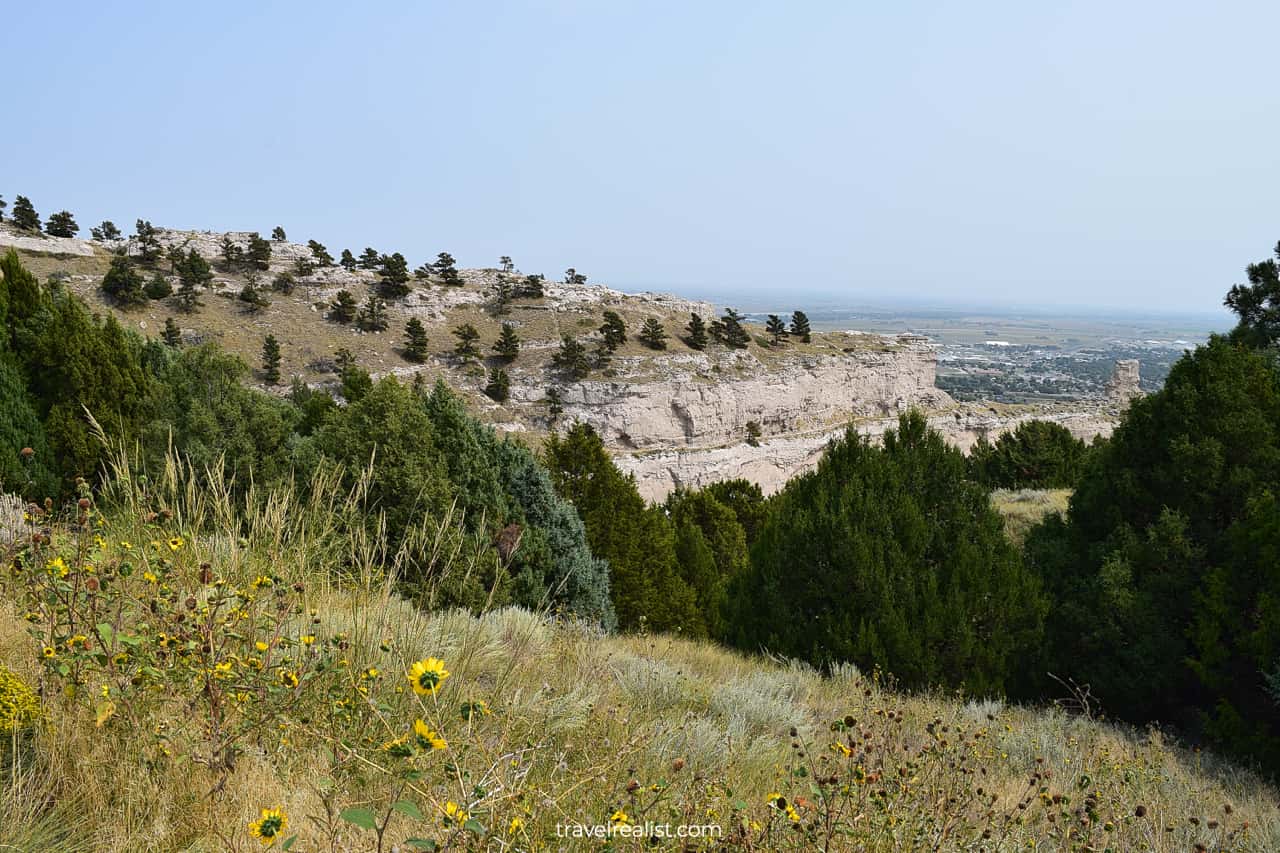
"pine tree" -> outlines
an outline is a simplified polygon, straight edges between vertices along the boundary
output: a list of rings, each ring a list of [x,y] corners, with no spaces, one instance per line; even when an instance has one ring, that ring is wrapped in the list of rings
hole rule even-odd
[[[0,222],[4,222],[4,211],[7,206],[7,201],[6,203],[1,195],[0,197]]]
[[[313,274],[315,266],[311,259],[300,257],[295,260],[292,273],[299,278],[307,278]]]
[[[152,300],[158,300],[166,298],[172,295],[173,290],[167,278],[157,270],[147,282],[144,289],[145,295]]]
[[[711,334],[722,344],[731,348],[746,348],[750,341],[750,336],[741,324],[742,318],[734,309],[730,308],[725,311],[724,316],[712,323],[710,329]]]
[[[353,295],[347,289],[341,289],[336,295],[334,300],[330,305],[329,318],[341,323],[349,323],[355,318],[357,311],[357,303]]]
[[[243,248],[233,241],[229,235],[224,235],[220,245],[220,250],[223,261],[227,268],[232,269],[238,266],[243,260],[244,252]]]
[[[644,344],[654,350],[665,350],[667,346],[667,335],[661,323],[655,318],[647,318],[637,338]]]
[[[517,292],[517,296],[521,298],[536,299],[540,299],[544,297],[544,285],[545,277],[540,274],[530,274],[525,277]]]
[[[519,355],[521,342],[512,323],[503,323],[499,337],[493,346],[493,352],[506,363],[514,361]]]
[[[572,266],[565,271],[563,282],[570,285],[584,285],[588,279],[586,275],[578,273]]]
[[[806,314],[802,311],[793,311],[790,329],[790,334],[804,343],[811,343],[811,333],[810,324]]]
[[[40,219],[31,202],[26,196],[16,195],[11,218],[14,225],[20,229],[37,233],[41,233],[41,224]]]
[[[357,327],[363,330],[376,332],[385,330],[388,326],[385,314],[385,302],[374,293],[369,293],[364,304],[355,318]]]
[[[545,457],[556,491],[574,505],[582,516],[593,555],[607,559],[610,567],[610,593],[621,629],[628,630],[680,631],[684,636],[704,636],[706,626],[697,609],[694,593],[676,569],[675,535],[665,514],[658,508],[646,506],[638,491],[633,477],[624,476],[612,462],[598,435],[588,424],[575,424],[563,438],[554,433],[547,439]]]
[[[74,237],[80,229],[73,216],[69,211],[64,210],[51,215],[46,222],[45,230],[50,236],[68,238]]]
[[[272,279],[271,290],[277,292],[287,295],[291,294],[296,288],[297,282],[293,274],[286,270],[279,273]]]
[[[113,241],[118,239],[122,236],[118,227],[111,220],[105,220],[99,225],[91,228],[91,237],[96,241]]]
[[[472,324],[464,324],[454,328],[453,333],[457,340],[454,350],[454,354],[464,360],[479,358],[480,354],[477,345],[480,335]]]
[[[108,271],[102,280],[102,288],[105,293],[112,297],[123,306],[131,306],[140,304],[146,301],[143,280],[131,260],[124,256],[118,255],[113,257]]]
[[[692,349],[700,351],[705,349],[708,342],[708,335],[705,321],[696,313],[692,313],[691,318],[686,327],[685,343]]]
[[[248,263],[255,269],[264,271],[268,269],[272,252],[272,248],[270,242],[263,238],[257,232],[253,232],[249,235],[245,257]]]
[[[504,369],[494,367],[489,374],[488,383],[484,389],[484,393],[492,399],[500,403],[506,402],[509,396],[510,382],[509,376]]]
[[[591,367],[585,347],[581,343],[571,336],[565,335],[562,339],[561,347],[553,357],[553,366],[574,379],[580,380],[585,378],[589,375]]]
[[[354,272],[357,267],[357,262],[354,256],[349,249],[343,249],[338,264],[345,270],[349,272]]]
[[[421,321],[416,317],[412,317],[406,322],[405,333],[405,358],[416,363],[421,363],[426,360],[428,353],[428,337]]]
[[[766,330],[770,337],[772,345],[776,347],[785,342],[789,334],[786,325],[782,319],[777,315],[770,314],[767,319],[766,326]]]
[[[548,412],[552,421],[556,420],[563,412],[563,406],[564,402],[563,393],[558,387],[552,386],[546,389],[545,398],[548,408]]]
[[[611,354],[627,340],[625,324],[621,317],[615,311],[605,310],[603,316],[603,322],[599,329],[605,348]]]
[[[193,281],[182,277],[176,295],[176,299],[179,309],[190,314],[196,310],[204,304],[199,300],[199,294]]]
[[[446,252],[440,252],[433,266],[437,274],[441,276],[443,283],[447,286],[461,286],[463,282],[456,268],[456,262],[452,255]]]
[[[361,254],[357,262],[359,268],[367,270],[377,270],[381,263],[381,256],[376,250],[371,247],[366,247]]]
[[[316,263],[322,267],[330,267],[334,265],[334,260],[324,245],[312,239],[308,241],[308,246]]]
[[[210,264],[192,247],[178,263],[175,271],[179,277],[181,285],[185,287],[189,284],[191,289],[199,287],[209,287],[214,277]]]
[[[265,338],[262,349],[262,367],[265,381],[272,386],[279,383],[280,379],[281,349],[279,343],[275,337],[269,334]]]
[[[276,242],[283,242],[287,239],[285,231],[282,226],[278,225],[274,227],[271,235],[271,239]]]
[[[252,313],[256,313],[270,306],[270,301],[260,292],[255,282],[251,279],[246,281],[238,295],[239,301],[245,305],[247,310]]]
[[[491,310],[493,314],[501,316],[510,313],[510,303],[516,293],[516,289],[510,278],[505,273],[499,273],[496,278],[493,297],[491,304]]]
[[[164,328],[162,334],[162,338],[166,346],[175,349],[181,346],[181,330],[171,316],[166,319]]]
[[[384,255],[380,260],[380,274],[379,288],[380,294],[387,299],[401,298],[410,292],[407,262],[403,255],[397,252],[389,256]]]
[[[514,264],[512,258],[505,255],[500,257],[500,268],[503,273],[510,273],[514,271]]]

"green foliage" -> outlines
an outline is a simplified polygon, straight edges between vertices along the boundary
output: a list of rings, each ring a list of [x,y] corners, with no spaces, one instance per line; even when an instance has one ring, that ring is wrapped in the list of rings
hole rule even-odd
[[[548,414],[553,421],[563,413],[563,393],[559,387],[551,386],[546,389],[545,398],[548,408]]]
[[[670,522],[661,510],[645,505],[632,477],[622,475],[610,459],[598,435],[588,424],[575,424],[564,437],[554,433],[547,439],[545,457],[556,491],[576,507],[583,520],[592,552],[609,562],[612,603],[622,629],[677,630],[689,636],[705,635],[706,625],[697,607],[694,593],[676,568],[675,537]]]
[[[582,285],[586,283],[588,279],[586,275],[578,273],[574,268],[570,267],[565,272],[563,282],[570,285]]]
[[[135,223],[135,233],[138,249],[139,258],[144,266],[153,266],[161,259],[162,251],[158,237],[158,230],[147,220],[138,219]]]
[[[480,358],[480,352],[477,345],[480,335],[477,329],[470,323],[459,325],[453,330],[453,334],[457,339],[454,349],[454,354],[459,358],[465,360]]]
[[[207,261],[192,247],[176,265],[175,271],[179,277],[181,289],[193,291],[197,288],[207,288],[212,282],[214,277],[212,269]]]
[[[487,384],[484,389],[484,393],[496,402],[503,403],[507,401],[510,391],[510,377],[504,369],[495,367],[490,371]]]
[[[260,292],[253,280],[247,280],[238,294],[238,300],[243,303],[248,311],[255,313],[264,309],[272,303]]]
[[[134,306],[144,303],[147,299],[142,278],[130,259],[122,254],[112,257],[110,266],[102,282],[102,290],[123,306]]]
[[[730,307],[722,317],[713,322],[710,327],[710,333],[720,343],[731,348],[746,348],[750,341],[750,336],[741,324],[742,318],[740,314]]]
[[[709,490],[693,491],[676,490],[666,501],[664,508],[675,531],[676,562],[682,578],[693,591],[698,612],[702,614],[710,636],[720,639],[726,637],[727,627],[724,618],[725,602],[729,581],[746,573],[749,566],[748,548],[745,533],[733,509],[723,503]]]
[[[503,323],[499,337],[491,349],[499,359],[506,363],[514,361],[519,356],[521,341],[512,323]]]
[[[32,726],[39,719],[41,710],[38,696],[35,691],[0,662],[0,739],[9,739],[18,732]]]
[[[247,245],[244,254],[245,261],[254,269],[264,271],[268,269],[272,252],[271,243],[265,239],[257,232],[253,232],[248,236]]]
[[[1075,492],[1066,522],[1053,518],[1029,534],[1025,548],[1053,601],[1043,668],[1090,686],[1107,711],[1135,721],[1158,719],[1183,726],[1241,755],[1248,755],[1274,769],[1280,766],[1280,724],[1265,688],[1265,675],[1280,657],[1280,614],[1273,605],[1278,599],[1274,494],[1280,479],[1280,376],[1273,358],[1216,336],[1175,364],[1162,390],[1133,402],[1110,440],[1090,461]]]
[[[366,247],[361,254],[357,262],[359,268],[367,270],[375,270],[379,268],[382,256],[377,251],[371,247]]]
[[[262,349],[262,367],[264,378],[267,384],[274,385],[279,383],[280,379],[281,349],[278,341],[274,336],[269,334],[265,338]]]
[[[144,287],[144,292],[147,298],[153,300],[158,300],[166,298],[172,295],[173,290],[167,278],[157,270],[146,283]]]
[[[1233,285],[1223,303],[1237,315],[1239,322],[1232,334],[1233,339],[1252,347],[1259,348],[1280,343],[1280,263],[1280,242],[1275,249],[1275,257],[1248,266],[1246,270],[1249,285]]]
[[[667,346],[667,335],[660,321],[655,318],[648,318],[644,323],[641,330],[637,337],[643,344],[654,350],[665,350]]]
[[[341,323],[348,323],[355,319],[358,308],[355,298],[347,289],[338,290],[334,300],[330,305],[329,318]]]
[[[708,334],[705,322],[697,313],[692,313],[689,322],[686,327],[685,343],[692,349],[702,351],[708,343]]]
[[[91,228],[91,236],[94,241],[113,241],[119,239],[122,235],[119,228],[111,220],[105,220],[99,225]]]
[[[273,228],[271,235],[271,239],[276,242],[283,242],[287,240],[285,229],[281,226],[278,225]]]
[[[797,310],[793,312],[790,328],[790,334],[805,343],[811,343],[811,332],[810,323],[805,312]]]
[[[281,272],[274,277],[272,281],[271,288],[274,292],[282,293],[287,295],[292,293],[296,287],[297,281],[293,273],[286,270]]]
[[[766,331],[770,338],[771,344],[776,347],[785,342],[789,335],[785,322],[778,315],[770,314],[767,319],[766,326]]]
[[[364,304],[361,308],[355,319],[357,327],[365,331],[383,331],[388,327],[385,302],[374,293],[369,293]]]
[[[1084,442],[1073,437],[1064,426],[1050,421],[1032,420],[1021,423],[1014,431],[1002,434],[993,445],[982,436],[969,455],[969,470],[972,478],[990,488],[1022,489],[1072,488],[1079,478],[1088,450]]]
[[[353,273],[357,267],[357,260],[349,249],[343,249],[340,257],[339,264],[343,269]]]
[[[734,479],[717,482],[706,487],[703,491],[734,512],[736,518],[743,530],[747,546],[750,547],[754,542],[768,514],[768,504],[759,486],[744,479]]]
[[[517,296],[521,298],[536,299],[540,299],[544,297],[544,285],[545,277],[540,274],[529,274],[523,279],[520,286],[517,291]]]
[[[424,326],[417,317],[412,317],[406,322],[405,333],[405,358],[416,363],[421,363],[426,360],[428,353],[428,337]]]
[[[69,211],[64,210],[51,215],[46,222],[45,229],[46,233],[51,236],[68,238],[73,237],[80,229],[73,216]]]
[[[456,262],[452,255],[446,252],[439,253],[436,261],[433,265],[434,270],[443,279],[445,286],[461,286],[463,282],[456,268]]]
[[[852,429],[828,447],[817,469],[792,480],[775,500],[751,550],[751,569],[732,585],[731,637],[740,646],[800,657],[821,666],[849,660],[868,670],[879,665],[907,686],[960,685],[981,695],[1001,692],[1017,672],[1020,656],[1039,642],[1043,607],[1038,585],[1004,535],[1001,521],[990,505],[986,490],[966,478],[964,457],[930,429],[921,413],[911,412],[886,434],[881,448]]]
[[[620,315],[611,310],[605,310],[603,316],[603,322],[599,329],[605,349],[611,354],[627,340],[625,324]]]
[[[36,407],[36,401],[28,391],[25,380],[18,366],[7,356],[0,356],[0,493],[20,494],[30,500],[38,500],[59,494],[59,484],[55,472],[48,467],[52,460],[46,434]]]
[[[553,356],[552,363],[556,369],[576,380],[584,379],[590,373],[591,365],[584,346],[572,336],[563,335],[560,349]]]
[[[313,239],[308,241],[308,246],[316,264],[322,267],[330,267],[334,265],[334,259],[325,246],[317,241]]]
[[[410,292],[407,262],[403,255],[397,252],[389,256],[385,255],[380,258],[379,283],[379,292],[385,298],[391,299],[404,297]]]
[[[14,203],[11,220],[15,226],[23,230],[38,233],[42,232],[40,218],[28,197],[21,195],[17,195]]]
[[[172,317],[167,317],[162,334],[162,339],[167,347],[177,349],[181,344],[181,331]]]
[[[754,447],[759,447],[762,434],[762,428],[758,421],[752,420],[746,423],[745,428],[745,440],[748,445]]]

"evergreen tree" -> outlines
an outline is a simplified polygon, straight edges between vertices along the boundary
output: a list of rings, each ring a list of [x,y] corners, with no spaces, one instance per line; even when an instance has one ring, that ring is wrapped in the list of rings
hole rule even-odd
[[[357,327],[364,331],[378,332],[385,330],[388,326],[385,314],[385,302],[374,293],[369,293],[364,304],[355,318]]]
[[[789,334],[786,325],[782,319],[777,315],[770,314],[767,319],[766,326],[766,331],[769,335],[771,340],[771,344],[776,347],[785,342]]]
[[[271,239],[276,242],[283,242],[287,239],[285,231],[282,226],[278,225],[274,227],[271,235]]]
[[[676,564],[682,577],[693,591],[698,610],[702,615],[711,636],[720,639],[726,636],[727,628],[724,617],[725,599],[729,582],[747,572],[749,565],[746,534],[733,509],[718,500],[713,491],[687,491],[679,489],[668,497],[664,507],[675,531]]]
[[[158,263],[163,254],[158,235],[158,229],[146,220],[138,219],[135,223],[135,236],[138,248],[138,253],[141,263],[145,266],[151,267]]]
[[[627,340],[625,324],[620,315],[611,310],[605,310],[603,316],[603,324],[598,328],[603,340],[604,347],[611,354]]]
[[[483,392],[492,399],[500,403],[506,402],[509,396],[510,382],[509,376],[504,369],[495,367],[490,371],[487,384]]]
[[[340,257],[339,265],[345,270],[349,272],[354,272],[357,267],[357,263],[356,259],[349,249],[343,249]]]
[[[313,263],[310,259],[304,257],[300,257],[295,260],[293,268],[293,275],[305,279],[313,274],[315,267]]]
[[[289,295],[296,289],[297,281],[292,273],[287,271],[282,271],[273,278],[271,286],[272,291]]]
[[[147,282],[144,289],[145,294],[148,299],[155,300],[165,299],[172,295],[173,291],[172,287],[166,277],[157,270]]]
[[[196,310],[204,304],[199,300],[199,294],[193,281],[183,278],[180,283],[176,293],[176,299],[179,309],[190,314]]]
[[[1275,258],[1271,258],[1249,265],[1246,269],[1249,285],[1237,284],[1231,287],[1224,300],[1224,304],[1238,316],[1238,325],[1232,333],[1232,338],[1253,347],[1259,348],[1280,342],[1280,263],[1280,243],[1276,243]]]
[[[329,318],[341,323],[349,323],[355,318],[357,311],[357,303],[350,291],[344,289],[337,292],[334,300],[330,305]]]
[[[569,285],[584,285],[588,280],[586,275],[578,273],[572,266],[565,271],[563,282]]]
[[[706,487],[703,491],[715,498],[718,502],[732,510],[743,530],[748,548],[754,543],[768,513],[766,500],[759,486],[744,479],[734,479],[714,483]]]
[[[477,343],[480,337],[479,333],[472,324],[467,323],[454,328],[453,333],[457,340],[454,350],[454,354],[464,360],[479,358],[480,354]]]
[[[667,346],[667,335],[661,323],[655,318],[648,318],[637,337],[644,344],[653,350],[665,350]]]
[[[700,351],[705,349],[708,342],[708,335],[706,325],[703,319],[696,313],[692,313],[691,318],[686,328],[686,333],[685,342],[692,349]]]
[[[728,308],[722,317],[712,323],[710,327],[711,335],[722,344],[731,348],[746,348],[750,341],[750,336],[741,324],[742,318],[734,309]]]
[[[514,272],[514,264],[512,258],[509,256],[504,255],[500,257],[500,268],[502,272],[508,274]]]
[[[1022,489],[1070,488],[1075,486],[1084,465],[1088,449],[1082,440],[1074,438],[1063,425],[1049,421],[1034,420],[1023,422],[1014,431],[1005,433],[992,446],[983,435],[968,457],[971,478],[991,488]]]
[[[72,214],[64,210],[51,215],[46,222],[45,229],[49,236],[71,238],[80,230]]]
[[[545,397],[548,407],[548,412],[551,419],[553,421],[563,414],[563,392],[558,387],[552,386],[546,389]]]
[[[573,337],[566,335],[562,337],[561,347],[553,357],[553,366],[574,379],[580,380],[585,378],[590,372],[591,366],[584,346]]]
[[[496,279],[491,307],[492,312],[496,315],[504,315],[510,313],[510,302],[514,298],[516,291],[512,282],[504,273],[499,273]]]
[[[437,274],[440,275],[443,281],[446,286],[461,286],[463,282],[455,266],[456,262],[454,258],[447,252],[442,252],[438,254],[437,260],[433,266]]]
[[[238,294],[239,301],[244,304],[247,310],[252,313],[256,313],[270,306],[270,301],[260,292],[256,284],[253,280],[247,280]]]
[[[51,466],[54,462],[45,430],[37,409],[37,402],[28,389],[21,370],[15,359],[6,354],[0,356],[0,488],[6,494],[19,494],[34,502],[58,495],[60,490],[57,475]]]
[[[180,281],[180,291],[188,286],[193,292],[195,288],[206,288],[213,282],[214,274],[208,262],[192,247],[178,264],[176,271]]]
[[[357,262],[359,267],[366,270],[375,270],[379,268],[382,256],[374,249],[370,247],[365,247]]]
[[[37,233],[41,233],[41,221],[30,200],[26,196],[16,195],[11,220],[15,226],[23,230]]]
[[[181,346],[181,330],[171,316],[166,319],[164,328],[162,334],[162,338],[165,344],[174,350]]]
[[[102,282],[102,290],[124,307],[143,304],[146,300],[143,279],[129,258],[120,255],[113,257],[109,268]]]
[[[256,232],[252,232],[249,236],[245,253],[245,258],[248,264],[255,269],[263,271],[268,269],[272,253],[271,243]]]
[[[805,312],[797,310],[793,312],[790,330],[790,334],[804,343],[809,343],[812,341],[810,324]]]
[[[4,211],[7,206],[7,202],[4,201],[2,196],[0,196],[0,222],[4,222]]]
[[[224,235],[220,245],[220,249],[223,260],[227,268],[232,269],[236,267],[243,261],[244,255],[244,249],[239,245],[228,235]]]
[[[503,323],[499,337],[493,346],[493,351],[504,363],[509,363],[515,360],[519,355],[521,342],[512,323]]]
[[[308,246],[316,263],[321,267],[330,267],[334,265],[334,261],[332,256],[324,245],[312,239],[308,241]]]
[[[280,378],[281,348],[276,338],[270,334],[265,337],[262,349],[262,367],[265,381],[271,385],[279,384]]]
[[[961,685],[978,695],[998,694],[1020,673],[1025,652],[1039,643],[1044,607],[1036,578],[1024,568],[983,488],[965,477],[965,458],[928,427],[924,416],[914,411],[901,417],[897,428],[886,432],[882,448],[850,428],[844,438],[830,443],[817,469],[792,480],[776,498],[751,550],[751,569],[733,581],[728,595],[731,637],[742,647],[802,657],[819,666],[850,660],[868,672],[877,666],[893,674],[904,686]]]
[[[546,442],[545,457],[556,491],[576,507],[585,524],[592,553],[608,561],[610,569],[610,592],[620,629],[629,630],[680,631],[684,636],[703,636],[707,628],[697,609],[694,592],[676,570],[675,537],[670,523],[662,510],[646,506],[637,489],[633,477],[624,476],[612,462],[599,437],[588,424],[576,424],[562,437],[553,433]]]
[[[405,333],[405,356],[410,362],[421,363],[426,360],[428,353],[428,337],[421,321],[416,317],[412,317],[406,322]]]
[[[111,220],[105,220],[99,225],[91,228],[91,236],[96,241],[113,241],[119,239],[122,235],[118,227]]]
[[[521,298],[538,299],[544,298],[544,283],[545,277],[540,274],[530,274],[523,279],[522,283],[516,294]]]
[[[397,252],[389,256],[384,255],[381,259],[379,289],[381,295],[387,299],[402,298],[410,292],[407,262],[403,255]]]

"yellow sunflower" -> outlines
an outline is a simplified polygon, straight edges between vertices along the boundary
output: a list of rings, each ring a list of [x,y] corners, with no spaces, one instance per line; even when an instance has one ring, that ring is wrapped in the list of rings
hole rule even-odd
[[[270,846],[278,839],[288,825],[287,817],[282,809],[275,808],[273,809],[263,809],[259,820],[252,822],[248,825],[250,836],[260,839],[265,846]]]
[[[446,740],[435,732],[421,719],[417,719],[412,727],[420,749],[426,750],[442,750],[448,747]]]
[[[433,657],[415,662],[409,669],[407,677],[415,692],[421,695],[434,694],[442,682],[451,674],[444,668],[444,662]]]

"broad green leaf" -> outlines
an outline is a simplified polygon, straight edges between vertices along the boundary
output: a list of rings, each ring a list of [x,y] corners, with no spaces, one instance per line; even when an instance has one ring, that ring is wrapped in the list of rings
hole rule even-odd
[[[426,819],[416,804],[411,801],[405,800],[401,800],[394,803],[390,808],[416,820],[425,821]]]
[[[346,821],[367,830],[374,831],[377,825],[376,816],[371,810],[361,807],[354,807],[343,810],[339,816]]]

